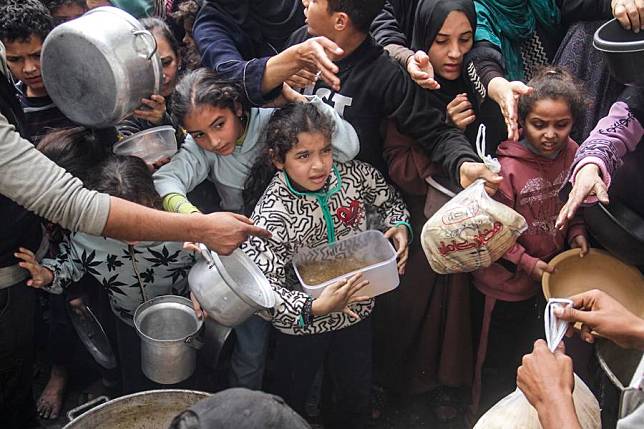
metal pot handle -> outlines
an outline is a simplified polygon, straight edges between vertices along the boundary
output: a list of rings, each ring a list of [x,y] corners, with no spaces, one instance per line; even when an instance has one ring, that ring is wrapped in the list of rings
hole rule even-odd
[[[185,343],[189,346],[197,350],[199,350],[204,346],[204,342],[200,339],[196,337],[200,335],[198,332],[196,335],[190,336],[185,339]]]
[[[157,44],[156,40],[152,34],[149,31],[145,30],[133,30],[132,34],[135,36],[142,36],[149,37],[150,40],[151,38],[153,48],[152,49],[150,53],[148,54],[147,59],[149,60],[154,56],[157,51]]]
[[[67,412],[67,417],[70,422],[80,415],[94,408],[99,405],[107,402],[111,399],[104,395],[98,397],[83,404],[82,404],[75,408]]]

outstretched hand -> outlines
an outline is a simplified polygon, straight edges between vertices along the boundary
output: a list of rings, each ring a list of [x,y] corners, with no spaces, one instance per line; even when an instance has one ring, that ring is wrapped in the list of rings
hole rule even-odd
[[[481,178],[485,180],[485,186],[486,192],[490,195],[494,195],[503,179],[503,177],[491,171],[484,163],[474,162],[462,162],[459,172],[460,183],[461,187],[465,188],[467,187],[477,180]]]
[[[611,9],[614,16],[626,30],[631,30],[635,33],[639,33],[640,30],[644,30],[644,0],[611,0]]]
[[[26,282],[27,285],[35,288],[41,288],[50,284],[53,280],[53,273],[48,269],[39,264],[33,252],[28,249],[20,247],[18,252],[14,253],[14,256],[23,261],[18,264],[21,268],[28,270],[32,278]]]
[[[434,70],[427,54],[425,51],[419,50],[407,60],[407,71],[414,82],[425,89],[432,90],[440,89],[440,85],[434,78]]]
[[[509,81],[502,77],[494,77],[488,85],[488,94],[500,107],[507,129],[507,136],[508,140],[518,141],[519,136],[518,119],[518,101],[521,96],[529,94],[533,92],[532,88],[519,81]]]
[[[605,204],[609,203],[608,191],[606,185],[599,174],[599,167],[595,164],[588,164],[583,166],[576,174],[574,184],[566,202],[559,214],[556,221],[556,228],[563,229],[569,221],[573,219],[578,209],[587,197],[592,196],[596,196],[599,201]]]
[[[369,284],[368,280],[364,280],[361,273],[356,273],[348,279],[341,280],[326,287],[317,299],[314,300],[312,306],[312,312],[314,316],[322,316],[334,312],[343,312],[353,319],[357,319],[360,317],[348,306],[353,303],[368,300],[369,296],[359,296],[358,292]]]
[[[224,255],[229,255],[245,241],[250,235],[268,238],[271,236],[270,232],[263,228],[255,226],[249,218],[239,214],[224,212],[211,213],[200,218],[200,225],[203,225],[203,234],[201,240],[207,247],[219,254]],[[193,215],[197,220],[197,215]]]

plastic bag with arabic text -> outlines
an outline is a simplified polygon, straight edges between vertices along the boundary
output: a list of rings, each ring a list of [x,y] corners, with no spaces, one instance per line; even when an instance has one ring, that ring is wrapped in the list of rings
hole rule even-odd
[[[514,245],[517,239],[528,227],[524,218],[511,208],[493,199],[486,193],[484,179],[479,179],[458,194],[437,211],[424,225],[421,235],[421,243],[429,263],[435,272],[442,274],[469,272],[487,267],[494,263]]]

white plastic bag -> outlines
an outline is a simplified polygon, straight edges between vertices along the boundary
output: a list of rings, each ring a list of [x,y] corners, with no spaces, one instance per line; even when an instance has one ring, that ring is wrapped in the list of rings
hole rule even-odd
[[[517,239],[527,228],[527,223],[521,215],[509,207],[492,199],[485,191],[485,183],[483,179],[479,179],[457,195],[443,206],[426,222],[421,233],[421,244],[432,269],[438,273],[444,274],[473,271],[489,266],[500,258],[515,243]]]
[[[473,429],[509,429],[513,428],[530,429],[542,429],[536,409],[530,404],[521,390],[517,388],[514,392],[502,399],[497,403],[480,418]],[[573,401],[579,422],[583,429],[601,429],[601,420],[599,404],[590,390],[575,373],[574,380]],[[551,299],[546,307],[544,318],[546,337],[549,349],[553,351],[562,339],[566,331],[568,323],[555,318],[553,311],[556,306],[572,305],[571,300],[557,299]]]

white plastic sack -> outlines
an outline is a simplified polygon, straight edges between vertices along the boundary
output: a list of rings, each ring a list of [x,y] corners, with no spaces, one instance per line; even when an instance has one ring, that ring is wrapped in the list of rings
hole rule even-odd
[[[480,418],[473,429],[509,429],[513,428],[528,429],[542,429],[536,409],[530,404],[521,390],[517,388],[514,392],[502,399],[497,403]],[[578,420],[583,429],[601,429],[601,421],[600,408],[598,402],[590,390],[575,373],[574,378],[573,400]],[[550,299],[544,313],[544,320],[546,339],[549,349],[553,351],[563,338],[567,329],[568,323],[558,319],[554,316],[553,309],[557,306],[572,305],[572,301],[564,299]]]
[[[420,238],[423,249],[432,268],[437,273],[444,274],[474,271],[489,266],[496,261],[512,247],[518,238],[527,228],[527,223],[522,216],[511,208],[491,198],[485,191],[485,183],[483,179],[479,179],[454,197],[436,212],[424,225]]]

